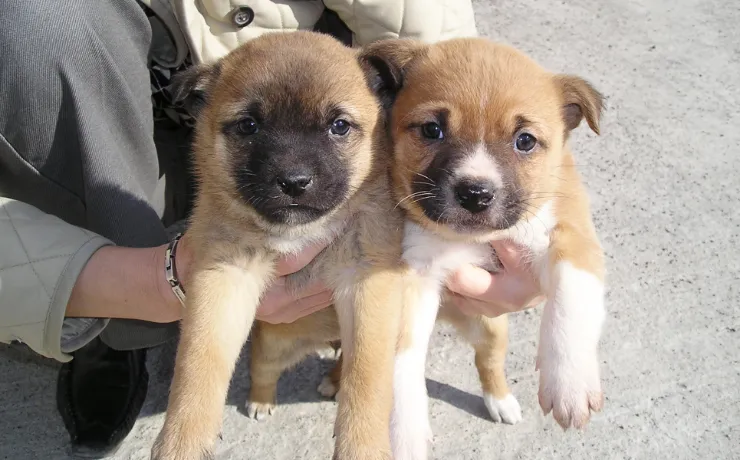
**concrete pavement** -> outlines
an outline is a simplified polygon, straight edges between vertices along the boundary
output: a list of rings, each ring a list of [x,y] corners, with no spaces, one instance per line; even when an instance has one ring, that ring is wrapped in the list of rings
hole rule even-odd
[[[537,403],[537,375],[534,368],[539,311],[517,314],[512,318],[510,353],[507,367],[513,391],[522,405],[524,420],[515,427],[491,423],[482,401],[471,350],[447,327],[438,327],[432,341],[427,372],[435,459],[740,459],[740,231],[740,28],[740,8],[728,0],[605,0],[601,1],[575,0],[475,1],[480,33],[521,48],[551,70],[576,73],[588,79],[609,98],[600,138],[580,127],[571,142],[592,198],[596,223],[608,256],[608,317],[601,349],[603,381],[607,397],[604,412],[596,416],[583,433],[563,432],[550,417],[542,416]],[[265,422],[251,422],[238,409],[248,394],[247,364],[241,361],[231,392],[217,458],[330,459],[335,403],[320,400],[314,390],[330,364],[312,358],[280,380],[280,410]],[[55,364],[3,346],[0,350],[0,459],[65,459],[66,434],[54,406]],[[145,459],[163,419],[172,346],[150,353],[151,386],[144,412],[115,459]]]

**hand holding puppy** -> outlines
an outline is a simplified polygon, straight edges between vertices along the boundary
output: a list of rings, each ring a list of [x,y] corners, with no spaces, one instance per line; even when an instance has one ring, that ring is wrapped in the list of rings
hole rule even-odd
[[[324,249],[326,245],[314,245],[305,248],[299,253],[293,256],[285,256],[278,260],[276,268],[277,278],[265,293],[256,313],[256,319],[273,324],[284,323],[291,323],[303,317],[327,307],[332,304],[332,293],[323,283],[315,283],[308,286],[302,291],[297,293],[291,293],[285,287],[284,277],[300,270],[308,264]],[[176,261],[179,279],[187,291],[192,256],[186,233],[179,244]],[[163,286],[160,290],[166,294],[167,302],[175,312],[168,314],[157,314],[157,320],[161,315],[170,320],[180,320],[182,313],[179,303],[167,285],[166,280],[162,280]]]
[[[494,317],[534,307],[544,300],[541,289],[533,275],[523,261],[520,249],[510,242],[495,241],[491,243],[504,268],[500,272],[494,274],[475,266],[467,265],[458,270],[448,281],[448,287],[454,294],[453,298],[456,306],[464,313],[470,315],[481,315],[489,317]]]
[[[285,276],[300,270],[309,263],[324,249],[325,245],[314,245],[303,249],[300,253],[294,256],[285,256],[278,260],[276,270],[278,277],[264,295],[261,303],[258,307],[255,319],[273,324],[284,323],[291,323],[299,319],[329,306],[333,303],[332,292],[321,282],[312,283],[299,293],[293,294],[285,288]]]

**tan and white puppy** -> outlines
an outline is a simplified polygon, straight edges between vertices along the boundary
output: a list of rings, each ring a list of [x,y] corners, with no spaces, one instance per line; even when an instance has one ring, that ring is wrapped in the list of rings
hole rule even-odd
[[[584,119],[597,134],[603,98],[590,84],[577,76],[552,74],[515,49],[480,38],[455,39],[430,45],[408,40],[386,40],[366,47],[362,57],[378,69],[382,81],[381,94],[393,102],[390,123],[393,158],[392,173],[395,193],[407,215],[403,258],[420,278],[407,287],[407,304],[394,380],[394,409],[392,419],[392,441],[395,459],[426,459],[428,434],[427,407],[424,374],[427,345],[444,292],[444,280],[463,263],[485,266],[491,260],[491,240],[510,239],[525,246],[531,267],[547,298],[542,317],[537,364],[540,373],[539,402],[545,414],[551,412],[561,426],[582,428],[603,403],[597,348],[605,316],[603,252],[590,216],[590,204],[568,145],[569,133]]]
[[[246,43],[216,63],[197,67],[182,76],[174,95],[193,109],[197,119],[194,149],[199,191],[188,234],[195,261],[189,285],[165,423],[151,454],[157,460],[197,460],[211,457],[235,363],[250,331],[261,296],[274,277],[276,259],[282,254],[294,253],[312,242],[332,242],[306,268],[288,278],[289,285],[296,289],[317,278],[333,289],[345,363],[336,422],[335,459],[390,459],[389,419],[392,406],[392,376],[401,312],[401,263],[402,215],[391,198],[384,116],[372,86],[377,76],[361,68],[356,52],[329,36],[310,32],[296,32],[288,34],[267,34]]]

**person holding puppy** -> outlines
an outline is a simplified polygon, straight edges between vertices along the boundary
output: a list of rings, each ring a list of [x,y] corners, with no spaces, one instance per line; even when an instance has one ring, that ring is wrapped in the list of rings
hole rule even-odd
[[[7,0],[0,16],[0,85],[4,90],[0,96],[0,342],[21,342],[40,355],[63,362],[58,382],[58,406],[77,453],[99,456],[113,453],[132,427],[145,398],[148,378],[145,367],[146,350],[176,337],[182,307],[168,277],[187,289],[190,255],[187,232],[175,247],[176,273],[165,269],[166,256],[171,248],[167,224],[186,218],[189,206],[180,204],[182,193],[170,191],[182,186],[185,175],[172,165],[179,162],[160,149],[155,134],[155,113],[187,128],[188,116],[170,105],[165,90],[169,76],[193,63],[215,60],[246,41],[269,31],[308,28],[329,32],[354,47],[387,37],[411,37],[429,41],[477,34],[470,0],[318,0],[277,2],[244,0],[240,6],[221,0],[201,0],[201,9],[189,0],[64,0],[57,2]],[[496,276],[472,266],[459,271],[449,282],[461,311],[492,316],[533,306],[540,290],[521,262],[517,249],[501,244],[495,248],[506,270]],[[278,280],[264,297],[256,318],[269,322],[291,322],[331,304],[331,294],[321,285],[310,286],[297,297],[289,295]],[[323,247],[313,247],[278,264],[281,276],[302,269]],[[33,30],[33,41],[18,38]]]

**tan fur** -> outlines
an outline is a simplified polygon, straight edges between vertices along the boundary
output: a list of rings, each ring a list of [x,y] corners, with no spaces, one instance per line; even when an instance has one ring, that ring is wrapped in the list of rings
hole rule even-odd
[[[408,219],[452,241],[485,242],[516,237],[518,223],[534,217],[547,202],[551,203],[555,224],[549,233],[549,246],[544,254],[532,252],[530,259],[538,264],[533,268],[548,298],[553,300],[561,288],[553,271],[559,262],[568,261],[576,268],[596,276],[603,284],[604,276],[603,252],[591,220],[588,197],[578,174],[568,143],[569,133],[585,118],[593,132],[599,133],[599,121],[602,108],[602,97],[587,81],[575,76],[550,73],[516,49],[480,38],[450,40],[430,45],[411,40],[388,40],[369,45],[363,52],[366,60],[384,63],[390,93],[396,91],[390,127],[394,153],[392,172],[395,197],[404,209]],[[414,192],[414,184],[442,151],[422,139],[420,129],[422,124],[435,120],[440,112],[445,112],[445,142],[464,146],[483,145],[491,158],[524,193],[519,205],[523,211],[519,222],[507,229],[460,233],[441,219],[433,220],[426,216],[420,200],[404,200]],[[602,395],[589,395],[585,413],[560,401],[554,401],[554,417],[565,428],[571,426],[582,427],[589,419],[588,409],[601,410]],[[487,346],[488,358],[477,360],[480,369],[502,360],[506,346],[505,320],[501,319],[498,326],[492,328]],[[539,149],[524,159],[512,147],[523,121],[527,131],[540,141]],[[501,384],[488,380],[482,375],[483,384],[495,389]],[[402,337],[413,325],[408,321],[403,321]],[[594,323],[597,333],[601,325]]]
[[[306,269],[288,277],[289,285],[298,289],[312,279],[321,279],[335,290],[336,315],[329,309],[281,329],[259,324],[255,331],[255,354],[268,357],[275,352],[295,358],[302,352],[302,344],[272,349],[276,337],[309,327],[324,341],[336,338],[339,326],[345,362],[336,425],[336,459],[389,459],[389,420],[392,398],[392,369],[400,316],[400,248],[402,220],[389,195],[382,117],[376,98],[367,85],[354,51],[325,35],[300,32],[290,34],[268,34],[245,44],[214,65],[198,69],[195,88],[205,90],[209,94],[196,127],[195,160],[200,187],[189,233],[196,261],[190,282],[166,419],[153,450],[153,458],[171,460],[208,458],[220,429],[225,398],[236,360],[250,330],[260,297],[274,277],[275,262],[281,252],[291,252],[312,241],[335,239]],[[345,105],[353,121],[362,127],[363,135],[356,134],[344,152],[352,165],[350,190],[343,204],[326,217],[302,226],[273,225],[264,220],[240,196],[229,169],[239,152],[230,152],[221,133],[223,124],[233,119],[253,85],[268,78],[301,85],[302,103],[320,111],[330,103]],[[278,375],[268,360],[257,360],[253,395],[266,411],[274,400],[273,377]],[[261,94],[263,104],[281,99],[282,94]],[[295,62],[302,65],[298,84],[293,79]]]

